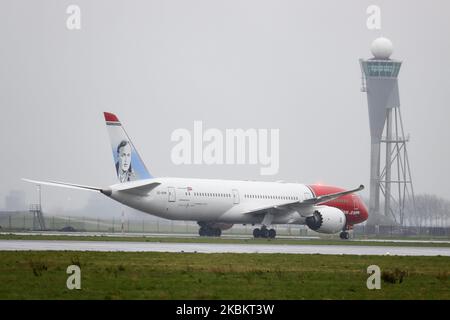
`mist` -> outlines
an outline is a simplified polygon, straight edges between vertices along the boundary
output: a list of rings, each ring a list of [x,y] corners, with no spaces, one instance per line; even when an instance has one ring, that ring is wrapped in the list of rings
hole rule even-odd
[[[0,178],[0,208],[12,207],[6,202],[13,189],[24,193],[24,205],[37,202],[36,186],[23,182],[20,178],[49,179],[104,187],[116,182],[115,170],[102,112],[111,111],[118,115],[150,171],[156,176],[324,183],[350,188],[363,184],[368,186],[370,139],[366,94],[360,91],[361,74],[358,59],[370,57],[370,43],[381,35],[391,39],[394,45],[393,58],[404,61],[399,76],[401,106],[405,132],[411,134],[408,149],[415,191],[448,198],[450,173],[449,120],[450,36],[450,3],[446,1],[379,1],[382,21],[380,30],[369,30],[366,25],[368,1],[209,1],[205,0],[185,1],[27,1],[5,0],[0,3],[0,144],[2,151]],[[170,135],[179,128],[193,128],[194,121],[202,121],[205,127],[220,129],[279,129],[279,168],[274,175],[261,175],[260,164],[174,164],[170,154],[175,145]],[[94,210],[103,215],[120,214],[122,206],[98,194],[75,190],[42,187],[42,207],[49,212],[84,212]],[[68,30],[66,9],[72,3],[81,8],[81,30]]]

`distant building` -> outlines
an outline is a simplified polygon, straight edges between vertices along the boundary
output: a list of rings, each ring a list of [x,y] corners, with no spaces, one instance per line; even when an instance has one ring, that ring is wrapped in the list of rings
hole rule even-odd
[[[28,210],[28,207],[26,203],[26,195],[24,191],[20,190],[11,190],[7,196],[5,198],[5,211],[11,211]]]

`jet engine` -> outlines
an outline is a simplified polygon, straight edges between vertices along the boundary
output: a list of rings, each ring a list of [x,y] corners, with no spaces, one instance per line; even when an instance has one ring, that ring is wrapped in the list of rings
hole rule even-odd
[[[323,206],[315,210],[312,216],[306,217],[306,225],[314,231],[321,233],[331,234],[336,233],[343,230],[346,224],[346,217],[343,211],[339,209],[333,207],[327,206]]]

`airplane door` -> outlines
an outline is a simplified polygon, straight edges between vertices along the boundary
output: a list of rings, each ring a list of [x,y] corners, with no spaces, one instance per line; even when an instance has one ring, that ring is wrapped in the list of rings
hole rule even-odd
[[[232,190],[233,198],[233,203],[235,204],[239,204],[240,200],[239,202],[239,194],[238,190],[234,189]]]
[[[168,190],[168,201],[170,202],[174,202],[176,201],[176,197],[175,188],[171,187],[169,187]]]

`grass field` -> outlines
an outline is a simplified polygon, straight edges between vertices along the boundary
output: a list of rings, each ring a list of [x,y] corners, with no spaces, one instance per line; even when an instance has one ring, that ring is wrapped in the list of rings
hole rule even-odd
[[[139,253],[51,252],[0,252],[0,299],[7,299],[450,299],[450,257],[347,256],[260,254]],[[366,286],[367,274],[367,266],[377,264],[383,272],[381,290],[368,290]],[[81,268],[81,290],[67,290],[66,285],[67,276],[66,271],[67,265],[78,264]],[[403,281],[399,282],[399,274],[403,274]]]
[[[284,245],[288,244],[313,245],[344,245],[385,246],[403,246],[426,247],[450,247],[450,243],[415,242],[391,242],[363,241],[353,240],[349,241],[343,240],[321,239],[256,239],[252,238],[244,239],[222,238],[202,237],[195,236],[191,237],[182,237],[174,235],[173,237],[146,237],[138,236],[134,237],[130,236],[123,237],[119,235],[115,236],[109,236],[51,235],[26,235],[0,234],[0,239],[9,240],[50,240],[105,241],[122,241],[145,242],[178,243],[217,243],[236,244],[240,243],[251,244],[275,244]]]

